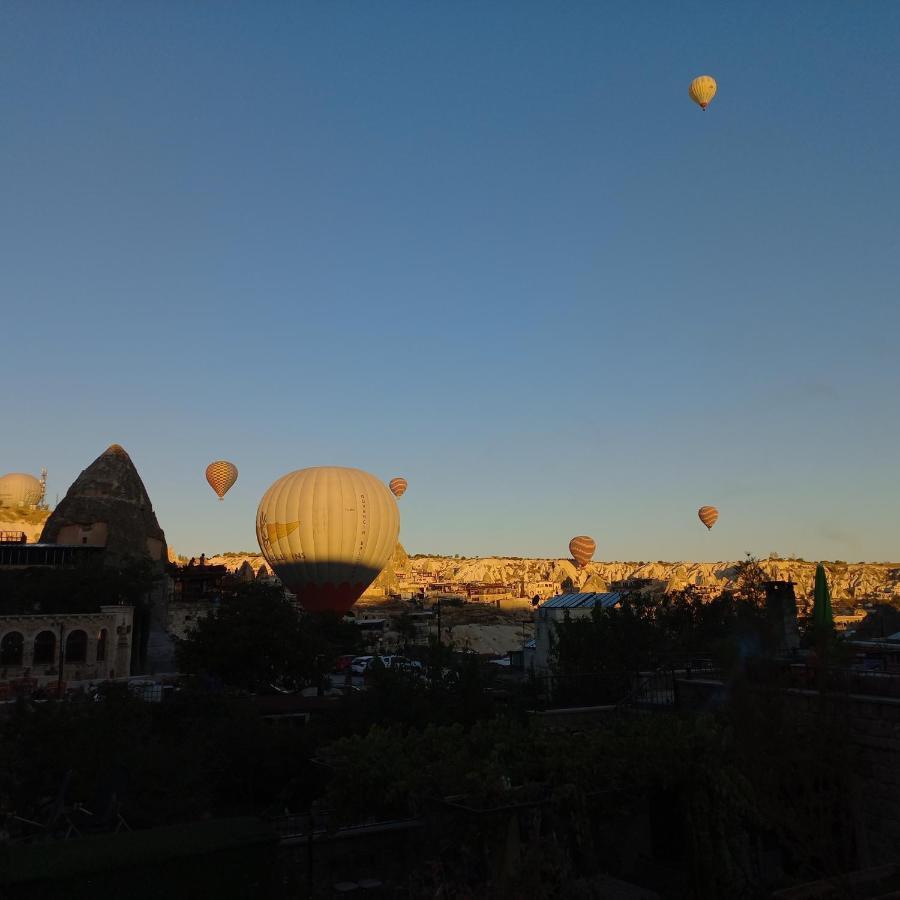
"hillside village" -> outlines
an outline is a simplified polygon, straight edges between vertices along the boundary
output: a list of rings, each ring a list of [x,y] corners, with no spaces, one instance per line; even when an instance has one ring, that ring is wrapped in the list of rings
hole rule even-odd
[[[542,600],[561,592],[564,586],[586,591],[600,591],[626,588],[658,594],[676,592],[690,587],[713,596],[734,586],[738,561],[699,562],[685,561],[595,561],[580,569],[568,558],[476,557],[409,555],[399,543],[388,564],[363,598],[366,605],[388,600],[448,596],[480,601]],[[834,601],[848,608],[882,603],[900,606],[900,562],[824,562]],[[793,582],[799,603],[810,602],[813,591],[816,561],[771,556],[759,562],[768,578]],[[0,532],[24,532],[27,542],[37,542],[50,511],[46,509],[3,509],[0,513]],[[223,553],[205,558],[209,565],[223,565],[233,573],[244,567],[255,574],[271,574],[261,553],[241,551]],[[169,548],[169,561],[188,561]]]
[[[424,555],[409,556],[399,544],[392,558],[364,598],[370,602],[388,598],[407,599],[417,596],[456,596],[470,600],[492,601],[544,599],[560,592],[564,583],[585,591],[627,589],[669,594],[692,586],[713,596],[734,585],[739,561],[703,562],[677,561],[593,562],[579,570],[570,559],[491,557],[466,558]],[[900,604],[900,563],[850,563],[836,561],[824,563],[835,602],[851,607],[877,603]],[[770,580],[793,581],[798,601],[812,600],[816,562],[772,557],[760,561],[761,567]],[[266,565],[262,555],[254,553],[227,553],[208,558],[208,563],[224,565],[234,572],[245,564],[255,573]]]
[[[45,523],[50,514],[50,509],[34,508],[19,508],[1,507],[0,512],[0,532],[17,533],[24,533],[27,542],[34,543],[38,541]]]

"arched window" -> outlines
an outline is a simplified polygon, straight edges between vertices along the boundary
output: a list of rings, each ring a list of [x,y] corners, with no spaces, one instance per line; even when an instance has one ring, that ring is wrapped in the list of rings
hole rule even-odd
[[[65,653],[65,663],[77,663],[86,661],[87,649],[87,635],[85,631],[81,630],[77,630],[70,633],[66,638]]]
[[[54,633],[50,631],[42,631],[35,637],[34,644],[33,661],[34,665],[52,664],[56,662],[56,637]]]
[[[21,666],[23,661],[24,637],[20,632],[8,632],[0,641],[0,665],[5,666]]]
[[[107,641],[107,636],[108,634],[107,629],[103,628],[98,632],[97,640],[96,661],[99,662],[105,661],[106,657]]]

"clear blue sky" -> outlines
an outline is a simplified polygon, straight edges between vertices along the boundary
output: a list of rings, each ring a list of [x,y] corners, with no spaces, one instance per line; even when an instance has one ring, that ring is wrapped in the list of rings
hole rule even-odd
[[[900,558],[900,115],[900,4],[894,2],[688,3],[506,2],[62,3],[6,0],[0,7],[0,471],[50,469],[50,500],[111,442],[124,444],[139,468],[171,544],[181,553],[255,548],[255,505],[275,477],[306,465],[343,464],[409,478],[400,537],[411,552],[564,555],[571,534],[592,533],[601,559],[716,559],[773,551],[847,560]],[[221,456],[237,462],[241,479],[221,505],[202,479],[206,463]],[[716,76],[720,92],[706,115],[689,102],[686,86],[701,72]],[[705,502],[720,506],[721,522],[708,534],[694,513]]]

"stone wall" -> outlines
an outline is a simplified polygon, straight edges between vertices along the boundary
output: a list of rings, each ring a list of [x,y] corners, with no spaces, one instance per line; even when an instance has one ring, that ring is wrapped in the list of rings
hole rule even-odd
[[[185,638],[188,632],[195,627],[198,620],[208,615],[214,608],[214,604],[209,601],[181,602],[172,600],[168,605],[165,627],[170,636],[181,639]]]
[[[20,615],[0,617],[0,646],[9,648],[19,641],[16,635],[21,635],[21,661],[7,659],[5,664],[0,664],[0,685],[24,678],[34,679],[39,686],[59,681],[60,635],[64,646],[74,647],[80,631],[84,633],[84,659],[64,659],[62,678],[63,682],[94,681],[128,677],[130,671],[133,618],[133,606],[102,606],[100,612],[94,613],[50,615]],[[52,651],[36,661],[35,644],[39,634],[38,653],[42,642],[45,650],[52,644]],[[101,639],[105,631],[105,646],[101,646]]]

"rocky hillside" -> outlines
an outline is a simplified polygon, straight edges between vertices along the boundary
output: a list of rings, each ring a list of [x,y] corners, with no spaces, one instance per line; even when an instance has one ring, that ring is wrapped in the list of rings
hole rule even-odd
[[[0,531],[22,532],[26,533],[26,539],[30,544],[37,541],[50,514],[50,510],[44,509],[32,509],[26,510],[3,508],[0,511]]]
[[[612,582],[630,579],[649,579],[668,591],[679,590],[692,585],[720,588],[731,587],[736,573],[736,560],[711,563],[686,562],[596,562],[579,571],[569,559],[515,559],[494,557],[470,559],[419,557],[410,560],[412,571],[434,573],[442,580],[454,581],[527,582],[548,581],[561,582],[570,577],[577,587],[598,590]],[[881,596],[900,603],[900,563],[855,563],[834,562],[825,564],[834,600],[855,601]],[[760,560],[760,565],[771,579],[793,581],[799,598],[812,596],[816,563],[802,560],[773,559]]]
[[[633,579],[649,579],[668,592],[693,585],[722,589],[732,585],[736,570],[737,561],[708,563],[686,562],[596,562],[579,571],[569,559],[534,559],[494,557],[462,558],[425,556],[409,557],[400,545],[375,584],[390,589],[419,574],[428,574],[441,581],[460,582],[497,582],[527,585],[543,581],[561,583],[569,577],[577,588],[604,591],[611,582]],[[849,602],[877,599],[900,604],[900,563],[858,563],[830,562],[825,564],[834,600]],[[794,581],[798,597],[805,598],[812,596],[816,562],[771,558],[759,562],[770,579]],[[212,557],[207,562],[225,565],[236,570],[245,560],[256,570],[265,563],[261,555],[240,553]]]

